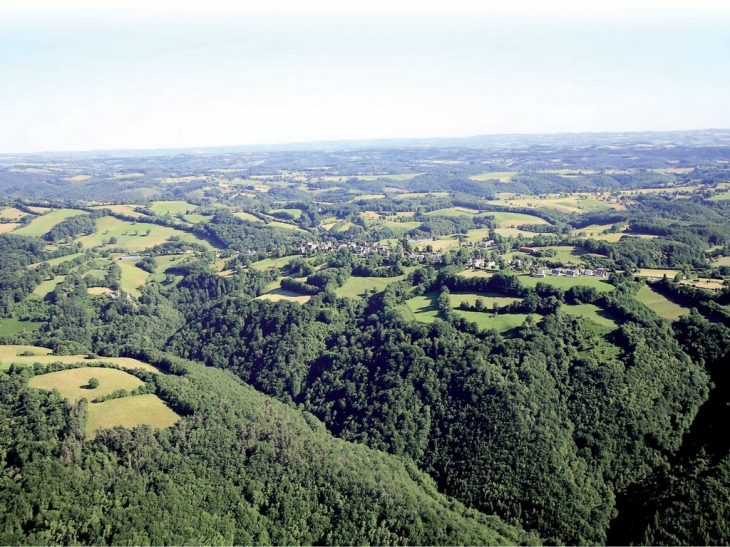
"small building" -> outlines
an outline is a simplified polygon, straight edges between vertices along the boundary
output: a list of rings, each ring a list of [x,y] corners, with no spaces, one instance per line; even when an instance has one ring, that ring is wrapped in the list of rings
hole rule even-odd
[[[535,254],[537,251],[537,249],[532,247],[523,246],[519,248],[519,251],[528,254]]]
[[[567,277],[571,277],[569,278],[575,277],[579,276],[578,275],[576,271],[569,269],[565,271],[566,278]]]
[[[544,269],[539,267],[533,275],[533,277],[539,278],[543,278],[546,277],[546,274]]]
[[[551,275],[553,276],[557,276],[561,275],[562,271],[559,269],[555,268],[551,270]]]
[[[585,269],[583,273],[584,276],[587,276],[592,277],[594,274],[593,270],[589,269]]]

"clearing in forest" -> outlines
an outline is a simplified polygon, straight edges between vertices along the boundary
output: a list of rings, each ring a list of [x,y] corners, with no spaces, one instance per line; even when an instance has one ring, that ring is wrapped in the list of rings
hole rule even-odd
[[[658,315],[663,318],[670,320],[677,320],[680,316],[689,314],[690,309],[686,307],[673,302],[647,285],[640,289],[636,296],[636,300],[644,304]]]

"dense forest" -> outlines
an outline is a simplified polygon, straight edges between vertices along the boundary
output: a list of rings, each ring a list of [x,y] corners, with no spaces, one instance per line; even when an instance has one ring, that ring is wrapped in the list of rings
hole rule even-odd
[[[730,401],[730,172],[715,161],[728,155],[727,143],[707,144],[701,135],[689,135],[676,146],[638,144],[630,138],[610,146],[577,142],[483,147],[461,144],[393,149],[227,151],[209,155],[89,156],[74,158],[3,158],[0,176],[0,381],[0,542],[4,544],[726,544],[730,541],[730,444],[723,432]],[[176,419],[165,427],[127,417],[91,430],[95,408],[155,397]],[[62,372],[81,370],[85,377],[77,398],[65,396],[62,381],[50,389],[31,387]],[[124,372],[129,388],[94,391],[113,374]]]

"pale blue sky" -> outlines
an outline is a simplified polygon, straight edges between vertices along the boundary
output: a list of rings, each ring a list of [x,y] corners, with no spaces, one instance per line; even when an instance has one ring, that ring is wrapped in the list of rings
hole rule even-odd
[[[141,2],[114,5],[101,12],[79,1],[60,13],[40,1],[0,7],[0,152],[210,146],[358,138],[437,137],[514,133],[730,128],[730,29],[726,12],[699,1],[690,13],[666,3],[624,2],[614,11],[582,11],[568,0],[542,5],[525,1],[467,3],[370,2],[367,9],[340,10],[323,0],[309,4],[279,2],[273,10],[243,2],[232,8],[222,2],[178,2],[152,12]]]

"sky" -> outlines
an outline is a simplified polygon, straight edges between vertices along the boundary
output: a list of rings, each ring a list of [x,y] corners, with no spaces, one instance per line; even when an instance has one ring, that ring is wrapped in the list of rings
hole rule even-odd
[[[108,0],[25,1],[0,0],[0,153],[194,147],[378,138],[457,137],[491,134],[669,130],[730,128],[730,7],[711,1],[638,0],[586,1],[470,0],[268,1]]]

